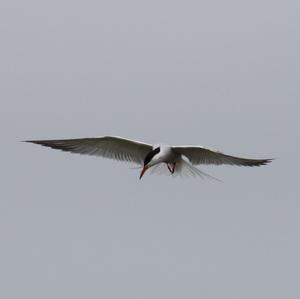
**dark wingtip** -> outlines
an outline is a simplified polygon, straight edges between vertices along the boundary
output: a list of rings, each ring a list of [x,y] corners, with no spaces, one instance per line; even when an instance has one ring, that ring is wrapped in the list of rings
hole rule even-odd
[[[270,159],[265,159],[264,161],[264,165],[271,163],[274,159],[275,161],[275,158],[268,158]]]
[[[28,140],[24,141],[24,142],[37,144],[43,146],[48,147],[54,149],[70,152],[75,152],[81,153],[74,149],[73,145],[68,144],[63,140]]]
[[[275,159],[273,158],[269,158],[271,159],[246,159],[242,162],[244,163],[238,164],[240,166],[257,167],[269,164],[270,163]]]
[[[270,163],[274,160],[276,160],[274,158],[271,158],[267,159],[263,159],[258,162],[259,163],[252,165],[255,166],[259,166],[266,165]]]
[[[23,141],[23,142],[36,144],[47,147],[52,147],[50,148],[64,150],[66,149],[61,145],[59,147],[54,140],[27,140]]]
[[[24,140],[20,142],[29,143],[39,144],[43,145],[44,142],[43,141],[35,140]]]

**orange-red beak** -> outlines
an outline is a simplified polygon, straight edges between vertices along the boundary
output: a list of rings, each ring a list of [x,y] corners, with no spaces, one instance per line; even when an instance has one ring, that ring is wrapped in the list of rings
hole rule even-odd
[[[149,167],[150,166],[145,165],[142,170],[140,174],[140,179],[141,179],[146,171]]]

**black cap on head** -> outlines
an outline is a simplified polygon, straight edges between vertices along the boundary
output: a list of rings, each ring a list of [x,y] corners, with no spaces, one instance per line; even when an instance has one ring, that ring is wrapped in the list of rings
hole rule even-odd
[[[144,166],[148,164],[152,159],[154,156],[160,152],[160,147],[157,148],[148,153],[144,160]]]

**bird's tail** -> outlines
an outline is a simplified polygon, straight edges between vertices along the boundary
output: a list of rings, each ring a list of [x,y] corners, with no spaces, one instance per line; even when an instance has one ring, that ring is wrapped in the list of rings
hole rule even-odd
[[[180,176],[183,177],[199,177],[203,179],[207,179],[214,180],[219,182],[223,182],[217,178],[212,176],[205,172],[199,169],[183,159],[180,159],[182,160],[178,163],[176,163],[176,166],[174,175]]]
[[[192,165],[187,161],[186,161],[182,159],[180,161],[176,163],[175,172],[171,175],[165,163],[161,163],[154,166],[150,168],[150,174],[169,175],[170,175],[174,177],[180,177],[184,178],[191,177],[199,177],[203,179],[208,179],[217,181],[222,182],[222,181],[208,174],[203,171]]]

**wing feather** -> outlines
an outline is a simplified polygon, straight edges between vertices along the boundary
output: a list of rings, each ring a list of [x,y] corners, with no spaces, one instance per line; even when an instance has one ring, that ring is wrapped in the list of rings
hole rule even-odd
[[[204,164],[211,164],[218,165],[225,164],[229,165],[246,166],[259,166],[264,165],[272,161],[274,159],[250,159],[227,155],[222,153],[218,151],[214,151],[203,147],[195,146],[175,146],[177,147],[172,147],[174,151],[188,158],[191,163],[195,165]]]
[[[142,164],[145,157],[152,149],[152,145],[140,142],[119,137],[111,136],[105,136],[103,137],[87,138],[71,139],[49,140],[31,140],[25,142],[29,142],[46,146],[51,148],[69,152],[87,155],[101,156],[101,157],[123,161],[131,162],[139,164]]]

